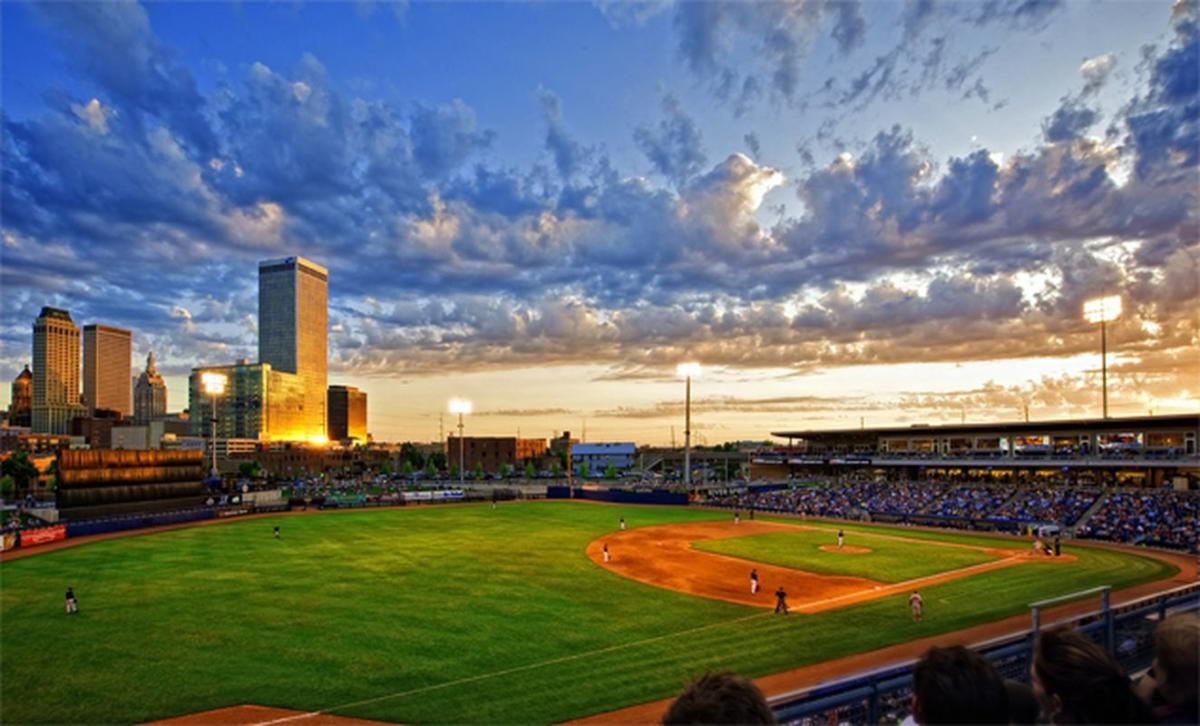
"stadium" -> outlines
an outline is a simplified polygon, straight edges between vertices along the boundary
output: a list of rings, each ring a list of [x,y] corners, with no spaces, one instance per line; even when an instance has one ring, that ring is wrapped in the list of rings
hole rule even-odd
[[[0,716],[5,723],[177,722],[182,723],[331,723],[349,720],[414,723],[658,722],[675,694],[706,671],[732,671],[756,679],[780,722],[878,723],[904,717],[911,691],[913,662],[932,645],[966,644],[985,654],[1007,678],[1027,681],[1033,634],[1056,623],[1075,623],[1133,674],[1150,666],[1154,624],[1170,613],[1200,609],[1196,548],[1200,493],[1194,489],[1195,453],[1172,453],[1171,487],[1096,486],[1091,478],[976,479],[927,459],[927,475],[908,461],[856,461],[848,472],[817,457],[812,431],[786,455],[798,460],[790,478],[674,492],[530,482],[356,497],[349,481],[310,491],[232,489],[218,503],[200,482],[200,452],[59,452],[58,525],[7,531],[2,570],[3,659]],[[1124,453],[1123,468],[1162,464],[1159,452]],[[69,585],[79,612],[63,620],[61,598]],[[1184,436],[1194,436],[1199,417],[1174,420]],[[914,590],[924,600],[922,618],[909,615]],[[779,612],[777,590],[785,591],[788,613]],[[1079,451],[1074,465],[1096,463]],[[762,587],[751,593],[751,570]]]

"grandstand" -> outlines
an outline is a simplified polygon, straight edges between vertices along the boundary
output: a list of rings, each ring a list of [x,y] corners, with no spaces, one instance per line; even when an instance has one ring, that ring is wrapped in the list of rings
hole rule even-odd
[[[958,478],[980,481],[1030,482],[1052,478],[1090,485],[1200,488],[1200,414],[1055,421],[873,428],[846,430],[789,430],[773,432],[773,436],[789,440],[787,446],[755,452],[751,460],[751,479],[781,479],[823,475],[915,480],[928,477]]]

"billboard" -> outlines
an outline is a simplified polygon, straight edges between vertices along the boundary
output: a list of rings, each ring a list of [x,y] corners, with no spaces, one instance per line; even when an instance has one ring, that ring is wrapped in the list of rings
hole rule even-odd
[[[56,526],[25,530],[20,533],[20,545],[23,547],[35,546],[59,540],[66,539],[66,525],[54,525]]]

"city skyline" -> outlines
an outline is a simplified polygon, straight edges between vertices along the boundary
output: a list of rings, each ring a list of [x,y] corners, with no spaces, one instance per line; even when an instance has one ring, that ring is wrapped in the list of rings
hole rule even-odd
[[[328,265],[328,379],[369,395],[368,430],[379,440],[432,440],[453,429],[445,402],[456,395],[474,401],[473,434],[542,436],[587,428],[589,441],[683,442],[683,383],[674,377],[675,363],[697,359],[705,370],[692,389],[694,444],[765,438],[771,429],[1004,420],[1100,416],[1100,331],[1083,316],[1084,301],[1116,294],[1124,312],[1107,326],[1109,411],[1114,417],[1200,410],[1199,132],[1194,121],[1200,46],[1194,1],[1144,3],[647,4],[214,6],[111,4],[2,5],[5,175],[0,268],[0,372],[11,381],[32,358],[28,327],[43,306],[131,330],[134,359],[153,351],[176,410],[188,399],[188,370],[259,358],[257,261],[299,255]],[[758,43],[771,30],[779,46]]]

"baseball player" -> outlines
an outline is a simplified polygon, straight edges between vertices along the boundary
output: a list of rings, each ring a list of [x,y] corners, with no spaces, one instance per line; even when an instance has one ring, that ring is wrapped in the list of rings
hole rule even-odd
[[[735,511],[735,515],[734,520],[735,525],[740,524],[740,511]]]
[[[625,521],[623,517],[621,517],[619,523],[619,528],[621,531],[625,531],[626,527],[626,525]]]
[[[757,571],[756,569],[752,569],[750,576],[750,591],[752,595],[756,595],[759,589],[759,581]]]
[[[917,590],[914,590],[910,596],[909,601],[913,622],[918,623],[922,621],[922,611],[923,599]]]
[[[65,594],[65,606],[67,614],[73,614],[78,613],[77,601],[73,592],[73,588],[68,587]]]
[[[787,595],[782,584],[775,593],[777,600],[774,612],[778,613],[782,612],[786,616],[789,610],[786,600]]]
[[[275,526],[273,530],[273,535],[275,539],[279,539],[280,537],[280,528],[279,526]]]
[[[839,549],[843,548],[844,540],[844,533],[842,529],[839,529],[837,535],[837,545]]]
[[[603,544],[603,559],[604,563],[610,563],[610,555],[607,543]]]

